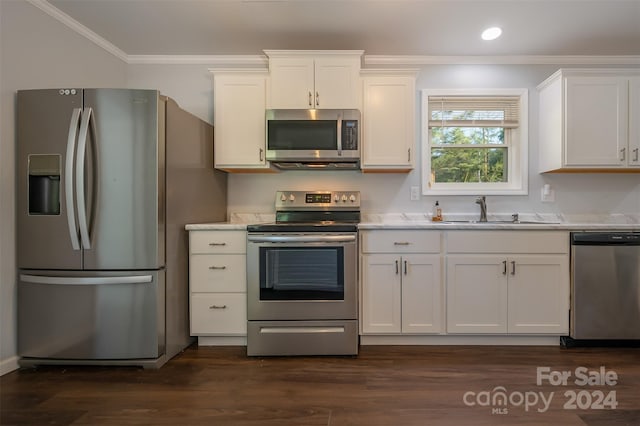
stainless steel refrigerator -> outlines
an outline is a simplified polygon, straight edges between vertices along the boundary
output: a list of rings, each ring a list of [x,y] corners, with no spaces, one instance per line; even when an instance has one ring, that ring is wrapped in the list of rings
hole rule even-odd
[[[213,131],[210,125],[179,108],[174,101],[153,90],[68,88],[17,91],[17,234],[18,282],[18,350],[21,365],[52,363],[140,365],[157,368],[190,344],[188,312],[188,238],[184,227],[186,223],[225,221],[226,217],[226,174],[213,169]]]

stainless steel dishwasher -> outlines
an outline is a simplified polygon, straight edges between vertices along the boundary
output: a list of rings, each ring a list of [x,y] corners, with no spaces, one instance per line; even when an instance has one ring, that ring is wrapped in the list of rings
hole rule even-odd
[[[571,232],[571,317],[570,336],[574,339],[618,340],[640,340],[640,232]]]

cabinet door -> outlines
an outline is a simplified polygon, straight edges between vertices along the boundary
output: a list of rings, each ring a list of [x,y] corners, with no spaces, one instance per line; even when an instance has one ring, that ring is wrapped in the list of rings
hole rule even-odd
[[[565,150],[566,165],[570,166],[593,167],[603,166],[610,167],[625,167],[628,154],[628,78],[622,77],[594,77],[566,77],[566,99],[565,104],[566,122],[565,135],[566,139]]]
[[[569,332],[569,277],[568,256],[564,255],[544,256],[525,255],[508,258],[508,332],[512,333],[555,334],[553,335],[565,334]]]
[[[640,167],[640,77],[635,77],[631,79],[630,78],[629,87],[629,152],[627,156],[627,164],[631,167]]]
[[[361,256],[362,296],[362,329],[363,333],[375,334],[376,333],[393,334],[401,332],[401,310],[400,257],[392,254],[373,254]]]
[[[507,332],[507,287],[506,262],[506,257],[474,255],[466,256],[460,255],[449,255],[447,261],[447,333],[485,333],[498,334]]]
[[[315,107],[319,109],[360,109],[360,105],[358,93],[360,88],[359,79],[359,64],[358,59],[348,58],[315,58],[315,91],[314,95]]]
[[[314,63],[313,58],[306,57],[286,58],[271,58],[269,62],[270,72],[270,97],[269,108],[274,109],[306,109],[313,108],[315,95],[314,90]]]
[[[415,115],[414,78],[402,76],[398,77],[388,76],[367,76],[364,80],[364,85],[362,145],[362,169],[388,169],[411,170],[414,164],[415,152]]]
[[[266,75],[218,75],[214,76],[214,113],[215,117],[214,134],[214,159],[216,168],[225,169],[260,168],[266,168],[265,153],[265,116],[266,94]]]
[[[442,302],[441,259],[439,255],[430,255],[413,254],[402,256],[401,262],[402,274],[402,333],[437,333],[442,332]]]

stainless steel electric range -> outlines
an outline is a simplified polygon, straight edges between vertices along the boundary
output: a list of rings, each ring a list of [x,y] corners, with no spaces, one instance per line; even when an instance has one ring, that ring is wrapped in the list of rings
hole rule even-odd
[[[276,195],[276,223],[248,226],[247,249],[248,321],[247,352],[248,356],[277,355],[356,355],[358,350],[357,285],[357,225],[360,219],[360,193],[356,191],[278,191]]]

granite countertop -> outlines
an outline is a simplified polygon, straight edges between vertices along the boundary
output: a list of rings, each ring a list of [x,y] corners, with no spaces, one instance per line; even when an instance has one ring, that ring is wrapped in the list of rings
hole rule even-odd
[[[566,215],[525,213],[519,215],[519,223],[513,223],[511,214],[502,214],[488,215],[488,223],[477,222],[477,215],[452,214],[445,215],[442,222],[433,222],[428,214],[364,214],[358,229],[420,229],[453,230],[459,229],[474,230],[494,230],[498,229],[519,230],[626,230],[640,231],[640,215]]]
[[[249,224],[270,223],[275,221],[275,214],[265,213],[230,213],[229,221],[225,222],[188,224],[184,228],[189,231],[194,230],[246,230],[247,225]]]
[[[453,214],[445,215],[442,222],[432,222],[429,214],[415,213],[367,214],[363,213],[361,222],[358,226],[361,230],[390,229],[476,230],[588,230],[603,230],[640,231],[640,215],[619,214],[605,215],[567,215],[524,213],[519,215],[520,223],[512,223],[510,214],[498,214],[488,215],[488,223],[472,222],[477,220],[477,215]],[[275,221],[275,214],[265,213],[232,213],[228,222],[189,224],[185,226],[185,230],[246,230],[247,224],[269,223]]]

